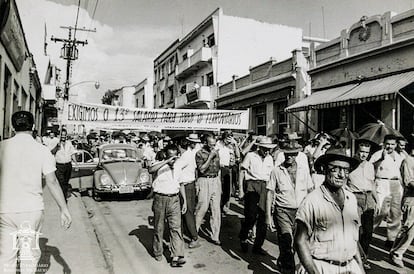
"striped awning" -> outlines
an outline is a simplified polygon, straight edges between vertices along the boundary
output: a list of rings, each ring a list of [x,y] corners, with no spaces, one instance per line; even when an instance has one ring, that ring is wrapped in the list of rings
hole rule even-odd
[[[365,103],[373,101],[380,101],[393,99],[398,92],[405,87],[413,83],[414,83],[414,71],[413,71],[403,73],[382,78],[363,82],[359,84],[350,85],[318,91],[306,98],[286,108],[286,112],[295,112],[304,110],[315,109],[329,108],[348,105]]]

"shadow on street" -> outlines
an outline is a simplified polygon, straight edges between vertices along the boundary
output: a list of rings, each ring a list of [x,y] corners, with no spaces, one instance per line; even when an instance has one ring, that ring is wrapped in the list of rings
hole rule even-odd
[[[40,238],[39,241],[39,246],[41,250],[41,255],[40,259],[38,263],[37,272],[35,272],[39,274],[41,273],[45,273],[49,270],[51,263],[51,257],[53,257],[56,262],[62,266],[64,274],[68,274],[72,273],[72,272],[69,266],[61,255],[59,250],[57,247],[53,246],[47,245],[48,239],[46,238]]]

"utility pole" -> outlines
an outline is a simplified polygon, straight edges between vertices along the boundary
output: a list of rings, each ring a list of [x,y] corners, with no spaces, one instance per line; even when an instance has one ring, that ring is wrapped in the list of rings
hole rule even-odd
[[[60,57],[67,60],[66,69],[66,76],[64,92],[63,99],[67,100],[69,96],[69,90],[71,74],[71,69],[72,61],[78,60],[78,52],[77,45],[81,45],[84,46],[88,44],[87,40],[84,41],[76,40],[76,32],[79,31],[92,32],[96,32],[96,29],[90,29],[80,28],[69,26],[70,27],[62,26],[59,28],[68,29],[68,39],[51,37],[51,40],[55,42],[62,42],[63,44]],[[75,32],[72,39],[72,29]]]

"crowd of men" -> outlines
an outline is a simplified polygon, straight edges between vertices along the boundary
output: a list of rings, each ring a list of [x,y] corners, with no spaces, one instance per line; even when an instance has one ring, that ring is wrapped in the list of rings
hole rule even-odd
[[[156,261],[163,261],[163,244],[164,230],[169,229],[172,268],[185,265],[185,237],[188,249],[200,247],[199,233],[208,234],[211,244],[221,246],[221,220],[229,214],[231,195],[244,204],[244,216],[239,234],[241,252],[248,252],[252,242],[251,252],[258,256],[268,256],[263,246],[267,233],[277,231],[279,254],[277,265],[281,273],[363,273],[371,269],[368,259],[373,232],[385,220],[387,238],[383,246],[390,251],[390,263],[403,268],[403,256],[414,237],[414,151],[403,137],[387,134],[379,146],[369,140],[356,140],[356,150],[353,156],[346,142],[339,142],[325,133],[318,134],[306,143],[294,132],[285,134],[281,139],[256,135],[251,132],[242,140],[236,140],[231,131],[224,131],[220,135],[192,133],[180,138],[145,136],[132,138],[101,139],[97,137],[87,138],[91,154],[99,144],[107,142],[134,142],[140,155],[153,177],[152,191],[154,220],[153,254]],[[43,175],[62,213],[62,225],[66,228],[70,226],[71,218],[66,203],[70,192],[68,183],[70,176],[72,158],[75,150],[81,144],[68,140],[67,131],[62,129],[57,139],[52,132],[41,140],[33,131],[33,117],[29,112],[21,111],[13,114],[12,123],[17,135],[0,143],[1,164],[0,219],[0,264],[15,267],[17,250],[6,248],[11,244],[9,234],[19,229],[24,222],[38,232],[41,226],[43,211],[42,186],[41,181]],[[22,164],[26,171],[23,175],[20,169]],[[206,214],[210,219],[205,221]],[[299,259],[295,261],[295,253]]]
[[[383,246],[390,251],[390,263],[404,268],[403,255],[414,237],[412,206],[414,202],[414,153],[407,153],[407,141],[402,137],[387,134],[380,146],[368,140],[356,140],[356,153],[351,157],[351,151],[345,142],[338,142],[332,137],[324,133],[318,134],[303,147],[301,138],[295,133],[289,133],[279,140],[251,134],[241,142],[237,142],[229,130],[218,136],[207,134],[200,140],[197,134],[190,134],[187,138],[170,142],[154,156],[154,160],[149,164],[153,179],[154,202],[153,207],[155,220],[153,245],[155,260],[163,260],[162,239],[165,219],[170,230],[172,258],[171,266],[180,266],[185,263],[183,233],[189,237],[189,248],[199,247],[198,234],[207,211],[210,210],[209,233],[211,244],[221,245],[220,236],[221,219],[228,213],[230,196],[235,194],[244,204],[244,217],[239,235],[241,252],[248,252],[252,230],[255,234],[251,252],[263,257],[268,254],[262,247],[268,231],[277,231],[278,243],[280,254],[276,264],[282,273],[364,273],[372,268],[368,260],[370,245],[374,229],[384,220],[387,224],[387,239]],[[296,252],[301,262],[295,261]]]

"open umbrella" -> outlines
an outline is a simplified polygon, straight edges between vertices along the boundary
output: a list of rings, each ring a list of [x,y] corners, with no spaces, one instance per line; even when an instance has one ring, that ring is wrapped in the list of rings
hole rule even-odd
[[[337,137],[338,139],[341,138],[349,139],[354,140],[359,138],[359,137],[358,133],[354,132],[350,130],[346,127],[345,128],[341,128],[335,129],[331,131],[330,132],[331,135]]]
[[[397,136],[402,136],[402,134],[396,130],[386,125],[382,122],[381,121],[377,121],[377,123],[369,123],[362,127],[360,131],[359,130],[360,139],[366,139],[371,141],[377,144],[381,144],[382,143],[385,136],[389,134],[393,134]]]

